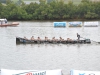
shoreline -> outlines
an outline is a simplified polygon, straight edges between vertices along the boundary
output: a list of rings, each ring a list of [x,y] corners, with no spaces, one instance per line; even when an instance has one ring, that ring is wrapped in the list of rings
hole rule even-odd
[[[93,20],[89,19],[72,19],[60,20],[9,20],[8,18],[8,21],[41,21],[39,22],[44,21],[100,21],[100,19],[91,19]]]

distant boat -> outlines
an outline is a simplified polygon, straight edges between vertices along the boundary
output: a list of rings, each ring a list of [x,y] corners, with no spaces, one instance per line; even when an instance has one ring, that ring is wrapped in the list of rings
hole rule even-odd
[[[0,19],[0,27],[4,27],[11,26],[16,26],[20,24],[17,22],[7,23],[7,20],[5,19]]]
[[[82,27],[82,22],[69,22],[69,27]]]

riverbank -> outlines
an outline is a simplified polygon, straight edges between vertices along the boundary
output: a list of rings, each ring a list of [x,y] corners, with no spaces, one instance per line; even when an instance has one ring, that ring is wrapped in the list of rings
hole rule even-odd
[[[77,20],[85,21],[86,20],[96,20],[100,19],[100,14],[99,14],[100,12],[97,10],[100,10],[100,2],[94,2],[96,3],[87,0],[86,1],[82,1],[81,3],[77,5],[73,4],[73,2],[68,2],[70,3],[66,4],[62,1],[57,2],[55,1],[48,4],[43,3],[41,2],[40,4],[36,3],[31,3],[27,5],[27,4],[18,5],[10,3],[5,6],[1,4],[0,5],[2,9],[1,9],[1,13],[0,17],[2,18],[4,17],[8,19],[9,20],[27,20],[25,21],[32,20],[70,20],[68,21],[72,20],[76,21]]]
[[[37,22],[41,21],[39,22],[44,21],[100,21],[100,19],[68,19],[64,20],[66,19],[62,20],[63,19],[59,20],[9,20],[8,18],[8,21],[37,21]]]

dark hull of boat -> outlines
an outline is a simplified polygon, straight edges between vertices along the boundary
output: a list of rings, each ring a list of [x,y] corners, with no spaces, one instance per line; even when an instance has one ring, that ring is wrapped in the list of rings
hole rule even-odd
[[[45,41],[46,40],[27,40],[23,38],[17,37],[16,38],[16,44],[90,44],[92,42],[88,39],[84,40],[81,40],[77,41],[79,40],[67,41],[68,40],[65,41],[56,40],[58,41],[49,40]]]

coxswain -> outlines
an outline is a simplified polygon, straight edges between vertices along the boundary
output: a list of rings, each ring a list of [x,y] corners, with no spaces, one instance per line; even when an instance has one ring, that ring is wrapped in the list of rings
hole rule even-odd
[[[77,32],[77,36],[78,40],[80,40],[80,36]]]

